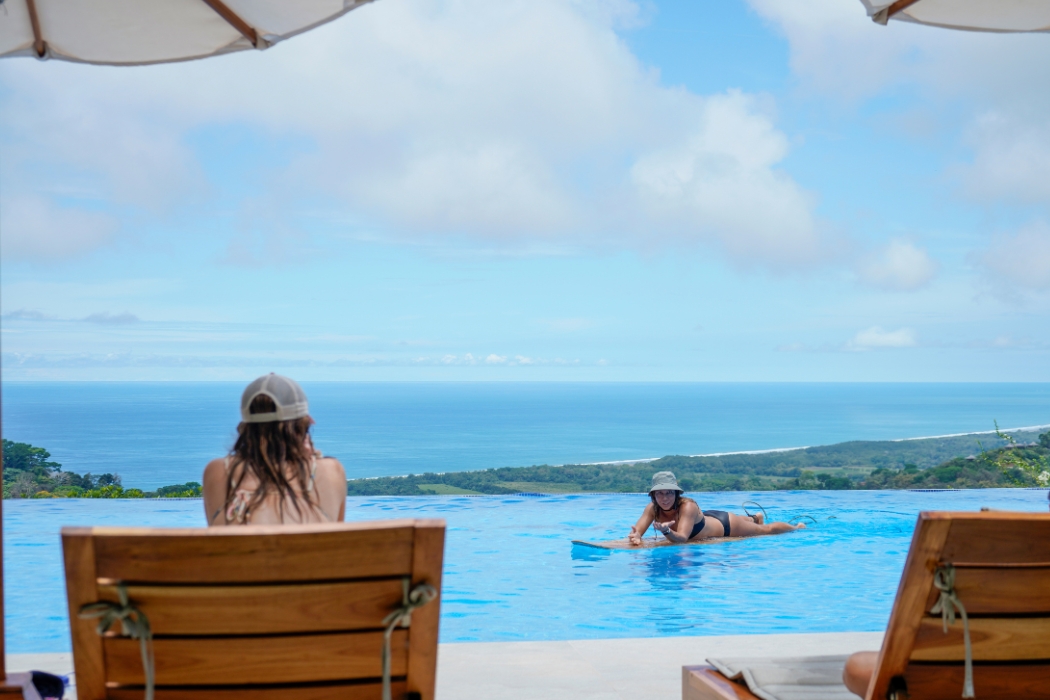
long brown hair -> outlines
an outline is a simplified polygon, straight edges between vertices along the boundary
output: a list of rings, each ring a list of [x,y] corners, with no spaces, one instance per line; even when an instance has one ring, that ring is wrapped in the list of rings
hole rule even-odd
[[[227,514],[239,487],[249,472],[258,479],[259,485],[249,498],[245,513],[245,518],[273,492],[278,494],[278,508],[282,518],[285,500],[290,501],[301,519],[303,513],[302,504],[311,509],[320,506],[311,499],[311,466],[314,455],[308,446],[309,431],[313,421],[309,416],[292,420],[257,423],[239,423],[238,438],[232,450],[231,466],[227,473],[227,487],[223,512]],[[268,395],[258,395],[248,408],[251,414],[276,412],[276,404]]]

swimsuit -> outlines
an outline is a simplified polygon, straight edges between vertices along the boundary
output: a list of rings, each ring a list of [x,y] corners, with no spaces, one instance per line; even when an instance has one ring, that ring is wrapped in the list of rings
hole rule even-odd
[[[704,529],[706,522],[706,517],[711,517],[722,523],[724,530],[724,537],[730,537],[731,531],[729,513],[725,511],[717,510],[710,510],[706,511],[702,511],[701,517],[694,525],[691,533],[688,539],[691,540],[698,536]],[[677,509],[675,509],[676,518],[674,522],[677,522]],[[681,499],[688,500],[695,503],[692,499]],[[681,502],[679,502],[679,509],[681,506]],[[657,509],[661,510],[657,505]]]
[[[695,537],[698,532],[702,530],[705,523],[705,516],[713,517],[722,523],[724,530],[724,537],[730,537],[731,531],[729,513],[725,511],[717,510],[702,511],[702,516],[698,524],[694,525],[693,533],[690,538]],[[698,531],[697,525],[700,527]]]
[[[226,523],[247,524],[250,518],[248,507],[254,491],[245,489],[238,489],[226,510]],[[311,460],[311,469],[308,483],[303,495],[313,493],[317,464],[316,455]],[[333,521],[317,502],[316,508],[327,522]],[[230,466],[230,459],[227,455],[224,461],[225,468],[228,474]],[[308,495],[306,499],[309,504],[310,499]]]

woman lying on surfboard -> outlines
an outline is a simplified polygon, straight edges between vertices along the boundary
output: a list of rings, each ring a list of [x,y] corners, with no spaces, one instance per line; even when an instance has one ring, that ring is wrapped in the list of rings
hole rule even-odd
[[[778,534],[804,528],[803,524],[794,525],[784,522],[765,523],[763,514],[745,517],[718,510],[701,511],[695,501],[682,495],[683,491],[672,472],[666,471],[654,474],[650,491],[651,504],[647,505],[637,523],[632,528],[627,540],[636,546],[642,544],[642,537],[651,524],[671,542],[680,543],[701,539],[724,537],[744,537],[762,535]]]

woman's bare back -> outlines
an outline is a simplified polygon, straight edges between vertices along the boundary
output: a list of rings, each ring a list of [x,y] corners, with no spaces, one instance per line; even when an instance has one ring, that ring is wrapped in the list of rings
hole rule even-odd
[[[299,510],[286,496],[282,505],[278,492],[269,493],[261,502],[245,512],[248,501],[259,485],[259,479],[250,472],[244,475],[231,502],[227,507],[228,469],[235,469],[234,483],[240,475],[241,465],[230,465],[230,458],[213,459],[205,468],[203,489],[205,512],[209,526],[244,524],[274,524],[342,522],[345,515],[346,483],[345,471],[339,461],[330,457],[316,457],[311,465],[312,475],[305,494],[298,493],[298,485],[290,472],[287,476],[297,491]]]

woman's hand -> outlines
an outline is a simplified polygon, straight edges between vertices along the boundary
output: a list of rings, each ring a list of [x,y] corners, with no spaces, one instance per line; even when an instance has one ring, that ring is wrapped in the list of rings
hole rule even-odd
[[[654,522],[653,527],[660,532],[665,535],[672,531],[671,523]]]
[[[630,544],[635,545],[642,545],[641,537],[637,530],[635,526],[632,526],[629,534],[627,538]]]

